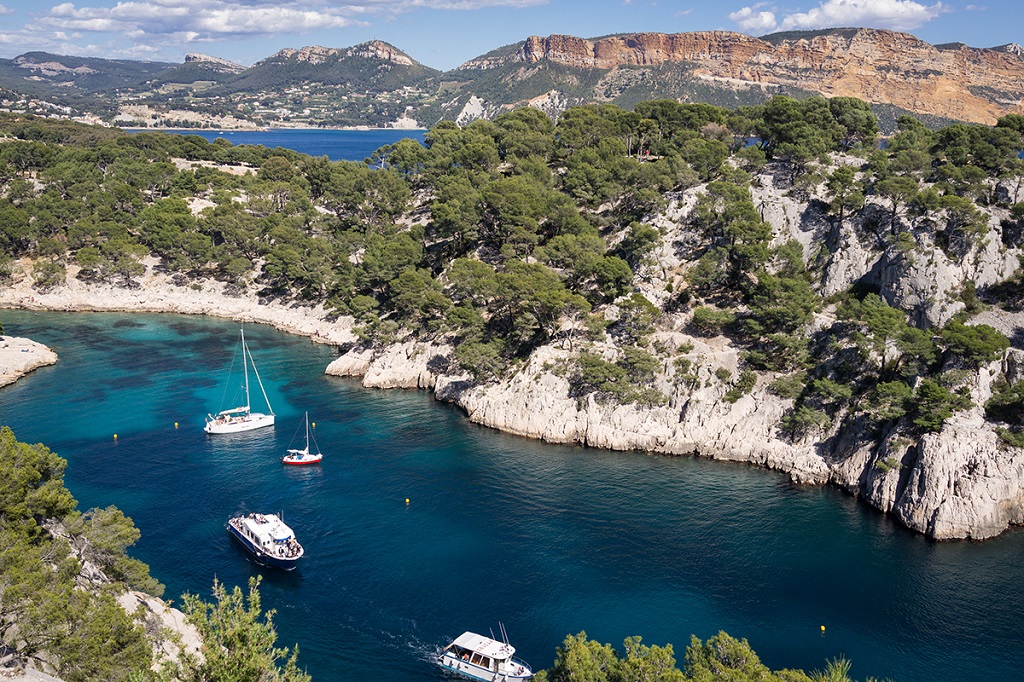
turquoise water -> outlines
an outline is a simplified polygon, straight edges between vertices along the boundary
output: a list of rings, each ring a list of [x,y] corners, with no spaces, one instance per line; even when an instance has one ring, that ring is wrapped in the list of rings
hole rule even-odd
[[[70,461],[66,483],[84,507],[116,504],[144,533],[134,552],[167,587],[168,599],[190,590],[207,596],[214,576],[231,586],[263,574],[265,606],[278,609],[279,643],[301,645],[300,661],[317,680],[442,680],[429,656],[465,629],[486,633],[502,621],[522,657],[537,667],[548,667],[565,634],[586,630],[590,637],[619,646],[626,636],[641,635],[646,643],[675,643],[680,659],[691,634],[706,638],[721,630],[746,638],[771,667],[821,668],[828,657],[850,656],[857,680],[871,675],[899,680],[1019,679],[1024,660],[1020,615],[1024,609],[1024,533],[1014,531],[986,543],[934,543],[909,532],[837,489],[794,487],[780,474],[734,464],[544,445],[471,425],[458,411],[420,391],[376,391],[322,373],[335,351],[260,325],[246,326],[246,335],[278,416],[277,427],[235,436],[206,436],[202,416],[219,407],[238,336],[237,324],[205,317],[0,311],[6,333],[27,336],[54,347],[62,360],[0,391],[0,418],[22,441],[43,442]],[[229,516],[247,511],[282,511],[308,550],[300,568],[290,574],[261,569],[249,562],[223,529]],[[290,444],[301,442],[304,410],[308,410],[326,460],[321,467],[285,468],[277,459]]]
[[[408,137],[422,143],[426,130],[402,130],[388,129],[354,130],[287,129],[262,131],[241,131],[191,130],[165,131],[187,135],[198,135],[208,140],[225,139],[236,145],[261,145],[272,149],[278,147],[289,149],[312,156],[326,156],[333,161],[364,159],[383,146]],[[132,129],[132,132],[146,132],[146,129]]]

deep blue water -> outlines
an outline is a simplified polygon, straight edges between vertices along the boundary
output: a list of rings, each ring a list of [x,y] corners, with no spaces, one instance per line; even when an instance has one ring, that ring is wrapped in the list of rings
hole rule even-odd
[[[198,135],[210,141],[221,138],[236,144],[261,145],[271,149],[281,147],[312,156],[326,156],[332,161],[350,160],[361,161],[383,146],[408,137],[422,143],[426,130],[374,129],[368,130],[281,129],[264,131],[169,130],[165,132],[187,135]],[[146,129],[132,129],[131,132],[146,132]]]
[[[377,391],[322,374],[335,351],[263,326],[248,325],[245,332],[278,416],[277,427],[235,436],[206,436],[202,416],[220,407],[239,331],[233,322],[202,317],[0,311],[6,333],[30,337],[54,347],[61,360],[0,391],[0,419],[23,441],[44,443],[70,461],[65,482],[84,507],[118,505],[144,534],[133,554],[150,565],[173,599],[186,590],[208,596],[214,576],[231,587],[263,574],[265,607],[278,609],[279,644],[300,644],[300,662],[318,680],[442,680],[428,657],[440,646],[466,629],[487,633],[502,621],[523,659],[547,668],[565,635],[585,629],[590,637],[620,647],[625,636],[641,635],[646,644],[675,643],[679,660],[692,633],[704,639],[722,630],[747,640],[771,667],[819,668],[839,653],[852,658],[854,678],[889,677],[900,682],[1019,678],[1024,661],[1024,532],[1014,531],[984,543],[934,543],[908,531],[833,488],[799,488],[778,474],[735,464],[546,445],[473,426],[457,411],[420,391]],[[282,511],[308,551],[299,569],[289,574],[257,568],[230,540],[223,527],[229,516],[248,511]],[[308,410],[326,460],[320,467],[286,468],[277,459],[290,444],[301,442],[303,411]]]

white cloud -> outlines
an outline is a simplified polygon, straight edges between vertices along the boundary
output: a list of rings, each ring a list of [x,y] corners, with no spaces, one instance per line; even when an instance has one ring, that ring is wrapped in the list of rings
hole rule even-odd
[[[0,16],[14,14],[15,10],[7,7],[1,4],[0,5]]]
[[[745,7],[728,15],[741,29],[754,34],[770,32],[776,30],[816,29],[834,27],[861,27],[882,28],[901,31],[919,27],[951,9],[940,1],[927,5],[911,0],[829,0],[805,12],[786,13],[779,22],[774,12],[760,9],[764,4]]]
[[[729,14],[728,16],[732,21],[736,22],[740,29],[748,33],[755,35],[771,32],[775,30],[776,26],[776,18],[774,13],[770,11],[758,11],[764,5],[756,5],[752,7],[745,7],[738,11]]]
[[[919,27],[947,10],[941,2],[926,6],[912,0],[830,0],[806,13],[798,13],[787,15],[780,24],[780,30],[805,29],[844,26],[864,26],[897,30],[907,30]]]
[[[473,10],[497,6],[522,7],[546,3],[548,0],[366,0],[334,7],[319,0],[245,0],[241,2],[225,0],[129,0],[112,6],[80,6],[67,2],[54,6],[30,28],[57,31],[81,31],[101,33],[119,33],[139,40],[141,36],[181,39],[190,42],[230,37],[295,33],[299,34],[317,30],[339,28],[362,23],[355,17],[375,14],[391,16],[422,8],[441,10]]]

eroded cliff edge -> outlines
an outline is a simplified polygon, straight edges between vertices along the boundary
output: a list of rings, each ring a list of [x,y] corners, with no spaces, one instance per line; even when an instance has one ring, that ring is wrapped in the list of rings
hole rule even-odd
[[[426,388],[464,410],[471,421],[507,432],[548,442],[676,455],[694,455],[753,464],[785,472],[798,484],[836,483],[915,530],[937,539],[982,539],[997,535],[1012,525],[1024,524],[1024,453],[1005,447],[981,414],[980,406],[950,419],[939,433],[926,434],[914,442],[896,433],[879,441],[851,427],[795,442],[783,436],[779,424],[793,402],[771,394],[763,377],[754,390],[731,404],[721,399],[726,389],[720,384],[672,398],[668,405],[648,408],[601,404],[591,396],[582,401],[570,396],[569,383],[554,370],[569,351],[550,346],[538,350],[526,365],[508,381],[480,386],[463,374],[434,374],[429,367],[444,365],[451,348],[408,343],[373,352],[353,350],[328,366],[327,374],[362,377],[363,386],[383,388]],[[736,351],[700,345],[692,352],[706,361],[705,375],[736,361]],[[995,376],[1000,366],[985,368],[979,376]],[[883,465],[895,456],[899,466]]]
[[[549,442],[679,455],[689,454],[753,464],[787,472],[797,484],[837,484],[911,528],[936,539],[983,539],[1024,523],[1024,452],[998,436],[999,426],[986,418],[984,406],[994,395],[996,381],[1020,381],[1023,350],[1011,346],[1000,358],[969,367],[952,360],[940,372],[952,378],[971,406],[946,419],[939,431],[923,433],[910,427],[907,417],[870,422],[843,408],[826,424],[796,433],[784,427],[786,416],[793,413],[794,401],[770,390],[775,374],[762,371],[742,395],[731,395],[742,366],[743,348],[724,336],[693,333],[693,309],[667,311],[667,292],[682,285],[688,265],[677,247],[686,237],[687,218],[703,186],[678,194],[656,222],[664,235],[656,258],[634,283],[640,293],[666,311],[650,341],[662,362],[651,387],[668,397],[663,404],[642,406],[601,401],[595,394],[577,395],[566,371],[576,353],[571,335],[538,349],[505,380],[482,383],[455,368],[450,345],[408,342],[381,348],[356,346],[329,366],[328,374],[361,377],[364,386],[423,388],[463,409],[474,423]],[[828,296],[856,284],[873,289],[923,327],[937,330],[966,308],[962,291],[966,281],[980,288],[1005,281],[1018,269],[1019,248],[1002,234],[1014,225],[1007,211],[993,207],[987,216],[989,236],[959,253],[935,244],[935,230],[908,217],[903,227],[916,243],[880,245],[877,234],[881,204],[869,204],[858,216],[838,225],[826,216],[822,205],[779,189],[768,172],[750,190],[764,220],[774,226],[776,244],[795,239],[822,262],[820,290]],[[991,326],[1020,344],[1022,316],[1010,310],[990,308],[969,322]],[[817,316],[807,333],[825,335],[839,321],[833,304]],[[613,359],[615,344],[596,344],[593,351]],[[619,313],[613,305],[602,313],[613,319]]]

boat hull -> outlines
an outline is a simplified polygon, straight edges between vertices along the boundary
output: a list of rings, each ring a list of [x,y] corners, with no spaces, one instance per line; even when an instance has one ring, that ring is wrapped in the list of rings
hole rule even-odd
[[[245,417],[235,418],[228,420],[208,420],[204,428],[205,433],[212,434],[239,433],[265,427],[273,426],[275,422],[275,415],[268,415],[257,413],[252,413]]]
[[[228,532],[235,540],[241,544],[257,563],[267,566],[284,570],[293,570],[297,565],[297,558],[273,556],[265,552],[254,544],[251,540],[247,538],[239,531],[234,526],[229,523],[227,527]]]
[[[532,678],[532,673],[527,669],[523,668],[523,673],[515,674],[515,670],[508,672],[494,671],[460,659],[449,654],[445,654],[439,658],[438,663],[445,669],[462,677],[483,682],[504,682],[514,680],[528,680]]]
[[[318,455],[307,455],[297,456],[287,455],[281,458],[282,463],[286,465],[299,466],[318,464],[322,461],[322,455],[316,454]]]

